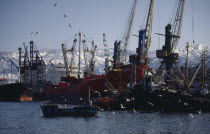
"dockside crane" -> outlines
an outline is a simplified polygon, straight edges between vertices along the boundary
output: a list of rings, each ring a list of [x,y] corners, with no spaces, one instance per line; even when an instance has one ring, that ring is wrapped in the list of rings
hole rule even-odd
[[[178,53],[176,53],[174,52],[178,44],[179,40],[181,36],[181,32],[183,17],[184,8],[185,0],[179,0],[177,7],[177,9],[175,17],[173,20],[173,24],[168,24],[165,28],[165,35],[163,34],[159,34],[157,35],[161,35],[165,36],[165,44],[162,48],[162,50],[157,50],[156,53],[156,57],[162,59],[163,59],[159,68],[162,68],[164,65],[167,72],[170,72],[170,70],[177,66],[176,64],[179,57]]]
[[[152,24],[153,20],[154,3],[154,0],[151,0],[150,3],[149,10],[148,12],[146,24],[144,29],[142,29],[139,31],[139,35],[137,36],[139,40],[138,44],[138,48],[136,48],[136,51],[137,55],[131,55],[129,58],[129,62],[137,65],[140,65],[143,70],[143,68],[147,70],[148,70],[149,67],[148,54],[149,49],[151,41]]]
[[[179,40],[181,36],[182,23],[183,19],[184,8],[185,0],[178,0],[176,12],[175,17],[171,20],[172,24],[169,23],[165,28],[165,34],[157,34],[160,35],[165,36],[165,43],[161,50],[157,50],[156,53],[156,57],[162,59],[161,64],[157,71],[156,72],[156,76],[159,76],[163,74],[163,72],[165,72],[164,75],[165,82],[169,83],[167,84],[174,88],[175,87],[180,86],[180,85],[184,87],[186,85],[184,81],[186,79],[185,76],[178,66],[177,64],[177,60],[179,60],[179,54],[174,52],[178,44]]]

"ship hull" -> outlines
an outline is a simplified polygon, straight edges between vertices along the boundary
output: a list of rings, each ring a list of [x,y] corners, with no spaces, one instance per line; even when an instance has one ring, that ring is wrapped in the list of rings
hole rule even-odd
[[[24,93],[26,89],[26,85],[23,83],[12,83],[10,84],[0,85],[0,101],[20,101],[20,97],[23,93],[24,95]]]
[[[96,91],[100,92],[101,95],[104,90],[110,89],[113,90],[117,90],[121,91],[125,90],[127,85],[131,82],[135,80],[139,80],[141,78],[139,77],[142,67],[140,66],[135,67],[135,65],[133,64],[127,64],[129,65],[124,65],[117,68],[111,71],[109,71],[107,75],[98,76],[94,76],[90,78],[86,78],[82,79],[79,83],[75,82],[75,79],[71,79],[67,80],[69,78],[65,79],[62,79],[70,83],[76,83],[69,86],[62,86],[46,85],[44,89],[46,93],[51,101],[60,102],[58,103],[66,102],[74,104],[82,104],[83,100],[87,100],[89,92],[88,94],[89,89],[92,92]],[[136,76],[136,78],[132,77]]]
[[[102,92],[106,89],[104,85],[104,84],[106,81],[104,77],[102,78],[100,78],[77,84],[64,87],[58,87],[51,85],[45,86],[45,91],[51,101],[60,102],[58,103],[67,102],[73,104],[82,104],[83,102],[84,101],[88,99],[89,91],[93,92],[95,91]]]

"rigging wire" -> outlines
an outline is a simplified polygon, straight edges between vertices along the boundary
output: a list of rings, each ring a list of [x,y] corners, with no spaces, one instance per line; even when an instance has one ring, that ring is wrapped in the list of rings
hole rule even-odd
[[[67,44],[73,40],[77,35],[76,33],[75,35],[71,37],[66,40],[64,40],[64,44]]]
[[[150,5],[149,7],[150,3],[149,0],[146,4],[148,5],[145,6],[144,13],[143,22],[141,26],[139,26],[143,29],[147,28],[146,27],[145,23],[146,24],[148,14],[146,13],[149,11]]]
[[[161,2],[156,2],[158,3],[157,6],[157,21],[158,29],[158,33],[160,33],[160,16],[159,11],[160,13],[159,6],[160,6],[159,3]],[[161,49],[160,40],[160,36],[157,36],[158,40],[158,47],[157,45],[158,49]]]
[[[192,28],[193,36],[192,34],[193,38],[193,46],[195,42],[194,31],[194,10],[196,10],[193,6],[193,0],[191,2],[191,7],[192,5],[191,9],[192,7]]]
[[[173,20],[173,18],[175,18],[176,11],[178,6],[178,2],[180,1],[176,0],[175,4],[174,5],[174,9],[173,7],[174,11],[173,9],[171,13],[171,19],[170,17],[168,22],[171,24]]]

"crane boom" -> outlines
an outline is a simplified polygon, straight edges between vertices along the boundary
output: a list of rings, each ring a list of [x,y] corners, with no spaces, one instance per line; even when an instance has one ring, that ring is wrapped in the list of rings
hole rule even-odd
[[[106,59],[108,56],[109,58],[109,50],[108,45],[106,40],[106,36],[104,32],[103,35],[103,39],[104,51]]]
[[[106,40],[106,36],[104,32],[103,34],[103,43],[104,47],[105,59],[105,69],[104,67],[105,74],[109,72],[110,71],[110,67],[109,62],[110,62],[109,55],[109,50],[108,45]]]
[[[176,36],[178,36],[178,38],[172,38],[172,45],[173,51],[175,50],[180,38],[181,33],[181,29],[182,25],[183,15],[185,0],[179,0],[178,6],[177,8],[176,15],[174,19],[173,27],[172,28],[172,34]]]
[[[137,0],[134,0],[134,1],[129,17],[128,22],[125,29],[122,41],[123,45],[123,51],[122,55],[123,53],[125,63],[126,63],[127,49],[128,44],[131,33],[132,28],[133,24],[133,20],[134,20],[135,13],[137,2]]]
[[[9,62],[14,66],[15,66],[16,69],[19,70],[19,68],[16,64],[11,58],[3,56],[4,55],[0,54],[3,59],[8,62]]]
[[[147,36],[145,43],[146,41],[145,46],[146,44],[146,50],[145,54],[147,55],[148,53],[151,41],[151,37],[152,27],[153,18],[154,4],[154,0],[151,0],[149,10],[146,24]]]

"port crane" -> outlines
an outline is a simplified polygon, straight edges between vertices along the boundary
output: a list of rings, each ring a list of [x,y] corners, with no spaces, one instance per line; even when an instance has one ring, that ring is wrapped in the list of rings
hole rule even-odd
[[[113,69],[120,65],[126,64],[127,60],[127,50],[128,44],[130,37],[133,24],[137,2],[137,0],[134,0],[130,14],[128,20],[126,27],[121,40],[119,41],[116,40],[114,44],[114,48],[113,65]]]
[[[162,59],[163,59],[159,68],[162,68],[164,65],[167,72],[171,72],[169,71],[178,65],[175,64],[178,62],[176,62],[179,58],[179,54],[174,52],[178,44],[181,34],[181,30],[182,26],[183,16],[185,0],[179,0],[177,7],[177,9],[175,17],[173,20],[173,26],[172,24],[168,24],[165,28],[165,34],[159,34],[157,35],[161,35],[165,36],[165,44],[162,48],[161,50],[157,50],[156,53],[156,57]]]
[[[177,60],[179,59],[179,54],[174,52],[178,44],[179,40],[181,36],[181,32],[182,26],[183,16],[184,10],[185,0],[178,0],[176,12],[175,16],[172,20],[172,24],[169,23],[165,28],[165,34],[156,33],[159,35],[164,36],[165,36],[165,43],[161,50],[157,50],[156,53],[156,57],[162,59],[161,64],[157,71],[156,72],[156,76],[159,76],[163,74],[164,71],[166,75],[165,74],[164,79],[168,82],[174,83],[169,85],[180,85],[184,86],[184,84],[181,79],[185,79],[185,77],[183,73],[180,69],[177,64]]]
[[[140,67],[143,68],[147,68],[149,67],[148,54],[149,49],[151,41],[152,24],[153,20],[154,3],[154,0],[151,0],[150,3],[149,10],[148,12],[146,24],[144,29],[142,29],[139,31],[139,35],[137,36],[139,40],[138,43],[138,48],[136,48],[136,51],[137,55],[131,55],[129,60],[129,62],[134,64],[142,66]]]

